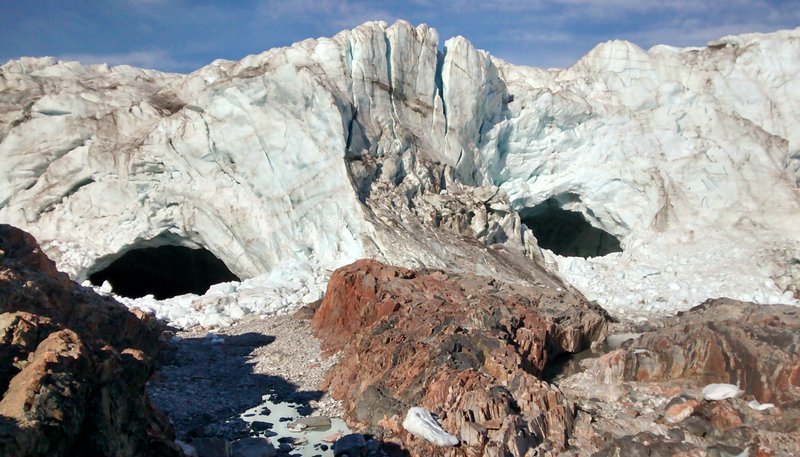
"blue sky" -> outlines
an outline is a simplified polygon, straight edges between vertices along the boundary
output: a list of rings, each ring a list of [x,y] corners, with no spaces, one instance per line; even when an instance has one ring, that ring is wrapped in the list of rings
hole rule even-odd
[[[679,46],[700,46],[711,40],[728,34],[771,31],[800,26],[800,0],[516,0],[397,0],[377,1],[355,0],[244,0],[240,1],[180,0],[0,0],[0,62],[24,56],[51,56],[90,63],[127,64],[168,71],[189,72],[218,58],[236,59],[277,46],[284,46],[309,37],[327,36],[369,20],[393,21],[402,18],[416,24],[424,22],[438,29],[442,40],[455,35],[464,35],[477,46],[513,63],[546,67],[570,65],[598,43],[612,39],[627,39],[645,48],[661,43]]]

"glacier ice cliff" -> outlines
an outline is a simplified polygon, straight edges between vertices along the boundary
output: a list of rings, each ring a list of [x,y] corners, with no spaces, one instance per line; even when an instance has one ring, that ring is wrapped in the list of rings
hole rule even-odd
[[[23,58],[0,66],[0,220],[32,232],[61,269],[81,282],[133,249],[167,245],[209,249],[244,283],[211,288],[220,312],[230,314],[238,293],[253,311],[268,298],[271,310],[319,298],[327,271],[358,258],[371,257],[413,267],[441,267],[560,287],[541,273],[545,265],[558,270],[565,281],[613,311],[648,314],[686,308],[709,297],[722,295],[760,302],[797,303],[800,268],[800,79],[800,30],[726,37],[703,48],[653,47],[648,52],[621,40],[601,44],[570,68],[546,70],[507,64],[456,36],[440,47],[435,29],[398,23],[369,22],[330,38],[311,39],[235,61],[218,60],[186,76],[121,66],[84,65],[47,58]],[[581,214],[589,224],[619,239],[623,251],[593,258],[567,257],[540,248],[520,217],[544,203]],[[265,298],[264,288],[287,292]]]

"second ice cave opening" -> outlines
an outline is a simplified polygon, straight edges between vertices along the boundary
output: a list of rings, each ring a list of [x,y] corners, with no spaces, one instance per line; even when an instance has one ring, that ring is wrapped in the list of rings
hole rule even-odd
[[[93,285],[100,286],[105,280],[110,283],[115,294],[131,298],[137,298],[151,294],[157,299],[164,299],[188,293],[204,294],[211,285],[224,282],[241,280],[232,273],[223,262],[206,249],[194,249],[182,246],[164,245],[163,246],[132,249],[124,254],[104,269],[90,275],[89,279]]]
[[[582,213],[563,209],[557,198],[550,198],[532,208],[525,208],[519,211],[522,222],[533,231],[540,247],[551,250],[556,254],[563,256],[588,258],[589,257],[602,256],[615,252],[622,252],[620,241],[613,235],[590,224]]]

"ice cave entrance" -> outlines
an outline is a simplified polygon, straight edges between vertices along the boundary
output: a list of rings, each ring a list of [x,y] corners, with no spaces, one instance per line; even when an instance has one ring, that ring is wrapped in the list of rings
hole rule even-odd
[[[548,249],[561,256],[578,257],[586,258],[605,255],[615,252],[622,252],[620,241],[613,235],[591,225],[582,213],[563,209],[559,201],[554,198],[550,198],[540,204],[530,208],[525,208],[518,212],[523,223],[532,230],[541,248]]]
[[[92,284],[99,286],[106,280],[110,283],[115,294],[131,298],[137,298],[150,294],[159,300],[187,293],[204,294],[212,284],[231,281],[239,281],[238,277],[231,272],[223,262],[206,249],[194,249],[181,246],[165,245],[163,246],[133,249],[124,254],[104,269],[93,274],[89,278]]]

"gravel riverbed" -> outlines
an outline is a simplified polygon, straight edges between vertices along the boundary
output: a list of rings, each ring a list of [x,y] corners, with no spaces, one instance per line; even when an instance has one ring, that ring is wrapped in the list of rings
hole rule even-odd
[[[171,360],[166,362],[148,385],[148,392],[156,405],[175,423],[180,440],[190,440],[194,437],[217,437],[233,440],[255,434],[240,417],[244,412],[263,403],[263,396],[268,395],[276,402],[299,403],[301,414],[341,417],[342,411],[340,403],[318,388],[324,374],[335,362],[335,357],[322,357],[319,342],[313,335],[308,321],[290,314],[260,318],[255,316],[237,323],[230,327],[217,329],[194,328],[178,331],[174,336],[175,352]]]

